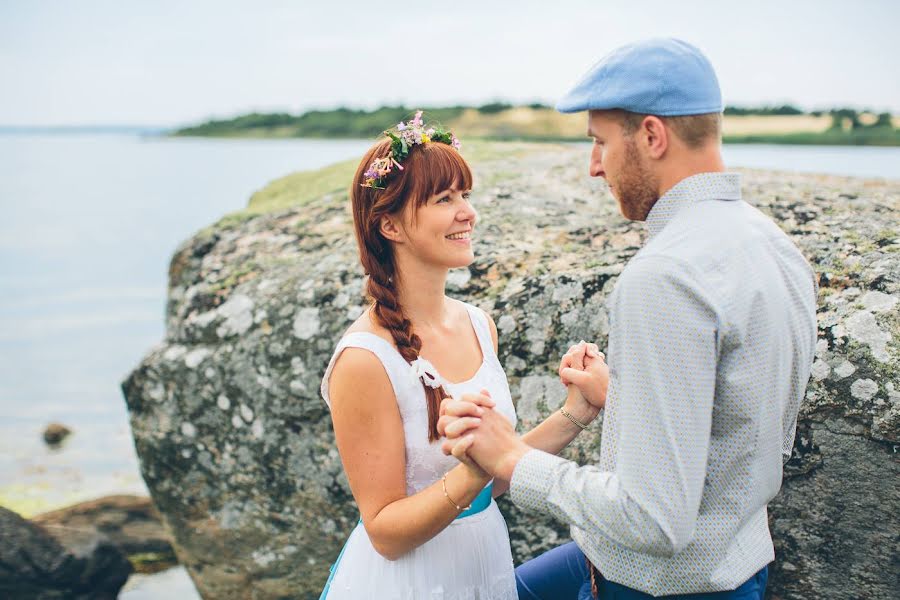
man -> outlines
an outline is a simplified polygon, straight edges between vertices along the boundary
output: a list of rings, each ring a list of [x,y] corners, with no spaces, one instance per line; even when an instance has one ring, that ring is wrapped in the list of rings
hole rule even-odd
[[[562,112],[588,111],[588,135],[594,139],[589,175],[605,179],[625,218],[647,222],[648,241],[625,267],[607,301],[610,323],[607,356],[609,375],[599,465],[582,466],[526,446],[504,420],[486,409],[479,423],[467,418],[484,399],[474,396],[444,400],[440,428],[446,434],[445,453],[459,448],[495,478],[510,481],[511,499],[520,507],[546,513],[570,524],[574,544],[563,546],[518,568],[520,598],[584,597],[590,576],[582,552],[597,570],[600,597],[763,598],[768,564],[775,558],[765,508],[781,487],[782,463],[791,453],[799,404],[805,392],[814,353],[817,286],[811,268],[788,237],[768,218],[741,199],[740,175],[726,172],[720,154],[721,93],[712,66],[699,50],[677,39],[659,39],[628,45],[604,57],[556,106]],[[568,353],[562,379],[595,398],[604,372],[587,367],[603,359],[583,344]]]

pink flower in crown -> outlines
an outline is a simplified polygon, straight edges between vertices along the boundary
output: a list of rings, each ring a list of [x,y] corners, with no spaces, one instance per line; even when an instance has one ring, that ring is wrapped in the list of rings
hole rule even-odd
[[[401,136],[410,146],[418,144],[421,142],[421,132],[414,128],[408,128],[401,132]]]
[[[364,180],[363,187],[376,187],[378,180],[382,179],[391,173],[394,166],[403,171],[403,167],[392,157],[384,157],[373,160],[368,169],[364,174]]]
[[[461,146],[461,144],[458,138],[454,135],[452,135],[451,145],[458,151],[460,150]]]
[[[415,118],[411,121],[410,125],[415,127],[420,128],[423,126],[422,115],[424,111],[420,110],[415,113]]]
[[[407,129],[407,126],[402,120],[397,126],[398,131],[403,131]]]

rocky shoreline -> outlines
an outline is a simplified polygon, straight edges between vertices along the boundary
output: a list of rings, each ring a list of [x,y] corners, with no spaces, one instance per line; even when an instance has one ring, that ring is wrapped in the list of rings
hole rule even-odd
[[[353,165],[344,165],[312,194],[305,173],[278,180],[256,195],[248,208],[195,235],[178,249],[171,263],[166,337],[123,382],[142,473],[174,543],[175,552],[205,598],[317,597],[330,565],[357,517],[317,385],[336,341],[362,307],[362,282],[344,192]],[[900,519],[900,498],[896,491],[900,382],[898,378],[900,251],[896,229],[900,182],[744,170],[744,198],[771,216],[796,241],[820,275],[819,344],[793,456],[786,469],[784,488],[769,510],[777,557],[770,576],[772,598],[845,597],[890,598],[900,585],[894,563]],[[500,358],[506,369],[523,428],[532,426],[563,400],[552,367],[572,339],[594,339],[603,347],[609,327],[604,302],[624,264],[642,244],[644,226],[623,220],[605,187],[587,179],[584,149],[548,144],[479,144],[463,150],[477,171],[473,199],[480,213],[474,265],[452,274],[449,293],[490,311],[500,329]],[[508,520],[516,561],[524,560],[568,539],[565,525],[520,511],[505,500],[500,505]],[[598,437],[583,435],[565,455],[584,464],[597,460]]]

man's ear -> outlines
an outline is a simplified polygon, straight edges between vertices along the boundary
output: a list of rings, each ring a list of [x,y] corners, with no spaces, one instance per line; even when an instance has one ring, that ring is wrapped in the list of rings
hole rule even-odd
[[[640,129],[637,134],[641,140],[649,157],[655,159],[660,159],[665,153],[669,145],[668,132],[662,120],[658,117],[650,115],[643,119]]]
[[[403,243],[404,239],[403,233],[397,222],[395,217],[390,215],[385,215],[381,217],[379,225],[379,230],[382,236],[387,240],[397,243]]]

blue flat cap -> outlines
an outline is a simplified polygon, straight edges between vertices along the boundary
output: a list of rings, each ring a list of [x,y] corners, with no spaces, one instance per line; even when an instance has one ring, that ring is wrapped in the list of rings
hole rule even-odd
[[[676,116],[722,112],[724,108],[717,78],[710,62],[699,49],[683,41],[671,38],[645,40],[621,47],[602,58],[555,106],[560,113],[572,113],[588,110],[621,109],[632,112],[662,116]]]

